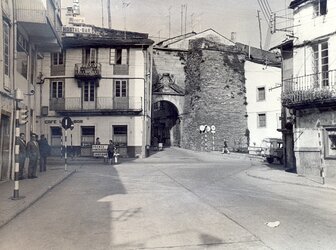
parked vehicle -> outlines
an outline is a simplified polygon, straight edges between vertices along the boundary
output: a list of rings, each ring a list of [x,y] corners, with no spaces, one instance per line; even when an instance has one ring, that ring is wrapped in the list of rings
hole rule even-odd
[[[276,138],[264,138],[261,144],[261,155],[266,158],[267,162],[269,163],[273,163],[274,159],[277,159],[281,165],[282,163],[283,165],[283,143],[282,139]]]

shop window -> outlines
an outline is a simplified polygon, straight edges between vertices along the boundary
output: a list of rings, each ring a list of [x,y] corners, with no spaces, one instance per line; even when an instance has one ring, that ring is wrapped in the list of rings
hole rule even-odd
[[[62,144],[62,128],[60,127],[50,127],[51,131],[51,145],[54,146],[61,146]]]
[[[82,126],[81,129],[81,146],[84,147],[90,147],[94,144],[95,140],[95,127],[93,126]]]
[[[114,126],[113,127],[113,139],[114,143],[118,145],[119,146],[127,146],[127,126],[125,125],[116,125]]]
[[[328,158],[335,158],[336,160],[336,127],[332,127],[334,128],[326,128],[325,131],[325,156]]]
[[[259,128],[265,128],[266,126],[266,114],[264,113],[260,113],[262,114],[258,114],[258,124],[257,124]]]

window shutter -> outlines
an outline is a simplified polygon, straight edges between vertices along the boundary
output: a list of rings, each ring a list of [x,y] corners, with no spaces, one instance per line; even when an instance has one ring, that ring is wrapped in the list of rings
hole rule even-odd
[[[128,50],[126,49],[122,49],[122,59],[121,64],[128,64],[127,60],[128,58]]]
[[[90,51],[90,64],[91,62],[96,63],[97,54],[97,50],[93,48],[91,48]]]
[[[111,47],[110,52],[110,64],[115,64],[115,49],[112,49]]]

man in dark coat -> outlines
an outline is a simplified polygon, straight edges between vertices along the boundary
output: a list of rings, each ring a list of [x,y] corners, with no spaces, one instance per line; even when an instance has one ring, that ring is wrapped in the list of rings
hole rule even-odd
[[[47,141],[47,140],[43,134],[42,133],[41,138],[38,142],[39,146],[40,158],[40,172],[45,171],[46,171],[47,158],[50,154],[50,147]]]
[[[24,169],[26,157],[26,146],[25,135],[24,133],[20,133],[20,136],[16,138],[17,142],[16,144],[19,145],[19,180],[25,179],[24,178]]]
[[[37,136],[36,134],[32,134],[31,136],[31,140],[28,142],[27,147],[27,154],[29,159],[28,176],[29,179],[36,178],[37,178],[36,173],[37,167],[37,163],[40,156],[39,150],[39,146],[37,142]]]

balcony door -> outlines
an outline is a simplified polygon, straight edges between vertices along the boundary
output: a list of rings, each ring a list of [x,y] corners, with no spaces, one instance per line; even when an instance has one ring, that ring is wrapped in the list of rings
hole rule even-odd
[[[114,109],[128,109],[129,107],[128,85],[128,81],[126,80],[115,80],[114,85]]]
[[[325,42],[317,43],[312,45],[313,53],[313,67],[314,79],[314,83],[316,87],[325,87],[329,86],[329,60],[328,45],[328,41],[323,41]]]
[[[84,110],[89,109],[95,109],[96,105],[95,106],[96,100],[96,91],[95,82],[93,81],[84,81],[82,87],[82,106]]]

